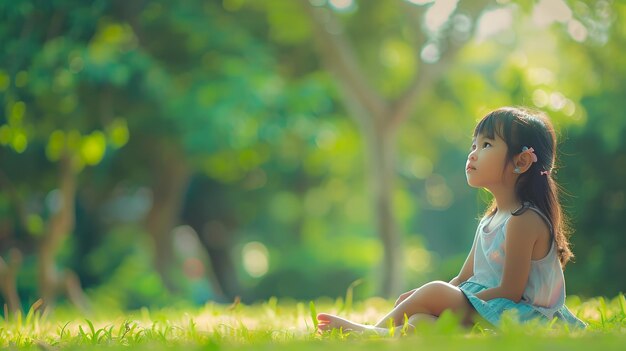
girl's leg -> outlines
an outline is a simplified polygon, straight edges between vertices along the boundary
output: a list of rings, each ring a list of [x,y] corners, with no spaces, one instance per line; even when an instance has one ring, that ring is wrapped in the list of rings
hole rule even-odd
[[[408,323],[413,327],[414,327],[419,323],[432,323],[437,321],[437,317],[429,314],[415,314],[408,318]]]
[[[404,315],[410,316],[408,329],[413,331],[413,328],[418,321],[429,320],[435,320],[444,311],[448,309],[462,316],[463,323],[467,325],[471,323],[474,315],[474,310],[458,287],[442,281],[436,281],[424,285],[416,290],[414,293],[398,305],[374,326],[357,323],[332,315],[323,313],[318,314],[317,318],[319,323],[318,328],[323,331],[335,329],[342,329],[345,331],[370,331],[382,334],[387,334],[389,320],[390,318],[397,327],[395,332],[399,334],[404,323]]]
[[[343,318],[333,315],[323,313],[317,314],[318,324],[318,329],[321,331],[327,331],[335,329],[340,329],[344,331],[371,332],[377,333],[378,334],[385,335],[389,333],[389,330],[386,328],[381,328],[370,325],[367,325],[353,322]]]
[[[326,331],[334,329],[340,329],[344,331],[371,332],[381,335],[389,335],[389,329],[375,326],[356,323],[340,317],[327,314],[321,313],[317,315],[318,321],[318,329],[322,331]],[[411,334],[414,330],[418,323],[428,322],[432,322],[436,321],[437,317],[427,314],[416,314],[408,318],[408,323],[404,326],[399,326],[395,327],[394,336],[402,336],[402,329],[405,329],[406,334]]]
[[[448,309],[461,316],[463,323],[467,324],[471,323],[474,312],[475,311],[459,288],[446,282],[440,281],[435,281],[426,284],[416,290],[409,297],[399,304],[376,324],[375,327],[383,328],[387,327],[391,318],[394,325],[401,326],[404,322],[404,314],[410,317],[418,314],[429,315],[437,317],[444,311]]]
[[[437,317],[429,314],[423,314],[419,313],[413,315],[409,317],[406,324],[395,328],[394,336],[398,337],[403,336],[403,331],[408,335],[412,335],[416,327],[421,323],[433,323],[437,321]]]

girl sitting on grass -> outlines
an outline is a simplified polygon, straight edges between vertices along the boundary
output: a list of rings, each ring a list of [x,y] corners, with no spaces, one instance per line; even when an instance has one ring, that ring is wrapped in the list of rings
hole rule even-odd
[[[412,330],[418,321],[434,320],[448,309],[459,316],[465,326],[471,325],[478,316],[497,327],[504,311],[514,311],[521,322],[537,318],[549,321],[556,318],[575,327],[586,327],[565,307],[565,285],[563,269],[573,255],[569,247],[567,230],[558,197],[558,187],[553,177],[556,151],[556,136],[550,120],[544,115],[517,108],[504,107],[489,113],[475,127],[472,144],[465,169],[468,185],[487,189],[495,198],[478,225],[472,247],[460,273],[449,282],[434,281],[400,295],[393,309],[374,326],[357,323],[333,315],[322,313],[318,314],[318,328],[322,331],[341,329],[345,331],[372,331],[383,334],[388,333],[389,320],[397,329]]]

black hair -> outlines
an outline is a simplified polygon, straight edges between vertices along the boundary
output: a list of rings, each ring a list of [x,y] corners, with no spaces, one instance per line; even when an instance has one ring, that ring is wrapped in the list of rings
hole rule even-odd
[[[506,142],[508,148],[507,160],[512,161],[514,156],[522,152],[523,147],[533,148],[538,161],[532,163],[529,169],[518,177],[515,187],[516,196],[524,203],[530,203],[547,216],[551,226],[562,267],[573,257],[569,242],[570,231],[559,201],[560,189],[554,178],[557,145],[556,136],[553,126],[547,115],[541,112],[524,108],[510,107],[503,107],[488,113],[477,125],[474,131],[474,139],[480,134],[493,139],[497,135]],[[495,199],[485,214],[493,214],[497,209]],[[524,208],[520,211],[515,211],[512,215],[518,215],[524,212]]]

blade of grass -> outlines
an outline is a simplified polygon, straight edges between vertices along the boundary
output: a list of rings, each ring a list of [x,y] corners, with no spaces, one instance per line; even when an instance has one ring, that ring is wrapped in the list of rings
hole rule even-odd
[[[43,304],[43,300],[42,299],[38,299],[30,307],[26,317],[25,324],[26,326],[30,325],[33,320],[33,318],[36,318],[35,315],[39,309]]]
[[[90,320],[86,319],[85,321],[86,321],[88,325],[91,332],[91,335],[94,336],[95,334],[95,329],[93,324]]]
[[[318,323],[316,310],[315,305],[313,301],[310,301],[310,308],[311,318],[313,322],[314,328],[314,330],[315,332],[318,328]]]
[[[600,314],[602,327],[604,328],[606,327],[607,317],[607,307],[605,301],[603,297],[599,297],[598,302],[599,300],[599,305],[598,310]]]
[[[350,314],[352,309],[353,301],[353,292],[355,287],[359,285],[363,282],[363,279],[357,279],[349,285],[346,292],[345,305],[345,312],[346,314]]]
[[[401,329],[401,335],[406,337],[409,324],[408,317],[406,313],[404,313],[404,318],[403,325]]]
[[[395,324],[392,318],[389,318],[387,321],[387,327],[389,331],[389,336],[393,338],[395,334]]]
[[[65,332],[65,331],[67,327],[71,322],[72,321],[67,321],[60,330],[59,335],[59,339],[62,340],[63,340]],[[71,336],[71,334],[68,330],[68,336]]]
[[[16,312],[16,323],[18,328],[21,328],[23,324],[22,317],[23,317],[21,309]]]

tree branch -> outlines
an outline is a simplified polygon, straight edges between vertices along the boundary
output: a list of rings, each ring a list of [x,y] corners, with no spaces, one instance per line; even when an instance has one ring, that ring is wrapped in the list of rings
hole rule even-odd
[[[65,11],[55,11],[50,20],[47,32],[46,33],[46,40],[44,41],[49,41],[55,38],[60,32],[62,28],[65,17]]]
[[[423,6],[418,6],[411,4],[406,1],[401,1],[401,4],[409,25],[413,29],[412,32],[415,36],[415,40],[412,41],[412,43],[416,49],[417,57],[419,57],[419,48],[423,46],[426,41],[426,36],[422,28],[420,19],[425,13],[424,9],[427,7]]]
[[[418,102],[419,96],[422,96],[423,91],[431,87],[434,83],[450,65],[459,52],[466,44],[466,42],[461,42],[448,40],[448,49],[444,51],[441,57],[435,64],[428,66],[423,66],[415,76],[412,82],[402,95],[391,107],[391,113],[389,117],[389,123],[392,130],[399,127],[409,116],[414,107]],[[489,1],[472,1],[468,8],[459,9],[459,11],[463,11],[476,21],[478,16],[486,7]]]
[[[364,107],[359,113],[351,114],[359,123],[366,124],[377,121],[367,121],[363,111],[369,111],[369,118],[380,119],[382,120],[387,113],[388,107],[379,93],[372,89],[358,61],[351,45],[342,33],[341,26],[330,10],[313,7],[307,0],[303,0],[305,9],[312,22],[320,55],[329,68],[336,76],[339,82],[343,85],[344,93],[352,102],[347,105],[357,103]],[[335,28],[336,33],[329,32],[328,28]]]
[[[436,63],[426,67],[422,67],[416,75],[411,84],[398,100],[392,105],[391,112],[389,116],[389,128],[393,130],[397,128],[409,117],[411,112],[417,104],[419,97],[427,89],[432,86],[435,82],[449,66],[463,45],[454,45],[444,52],[440,60]]]
[[[0,189],[4,188],[7,191],[15,210],[18,222],[24,231],[30,234],[28,227],[27,220],[27,213],[26,208],[15,187],[7,175],[0,169]]]

